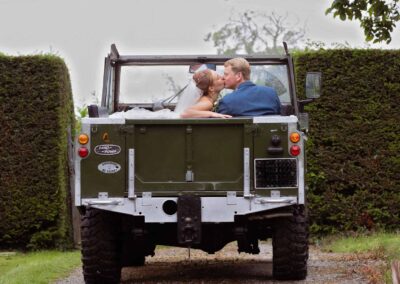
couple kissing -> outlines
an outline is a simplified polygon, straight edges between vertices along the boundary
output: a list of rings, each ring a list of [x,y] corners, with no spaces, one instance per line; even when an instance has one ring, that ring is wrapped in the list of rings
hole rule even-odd
[[[215,118],[228,118],[238,116],[260,116],[280,113],[280,100],[275,90],[270,87],[255,85],[250,79],[251,70],[250,65],[246,59],[238,57],[229,60],[224,63],[224,73],[223,77],[213,70],[208,69],[197,72],[193,76],[193,81],[195,85],[200,92],[200,97],[192,104],[185,107],[178,103],[175,113],[182,109],[179,115],[183,118],[204,118],[208,117]],[[235,90],[222,98],[219,102],[218,107],[216,112],[211,111],[223,88]],[[185,101],[185,98],[180,98],[180,101]]]

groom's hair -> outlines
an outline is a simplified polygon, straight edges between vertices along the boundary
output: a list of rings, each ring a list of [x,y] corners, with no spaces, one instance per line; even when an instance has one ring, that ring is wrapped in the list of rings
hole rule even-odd
[[[233,72],[237,73],[241,72],[245,80],[250,80],[250,65],[248,61],[244,58],[238,57],[239,58],[234,58],[227,61],[224,64],[225,67],[230,66]]]

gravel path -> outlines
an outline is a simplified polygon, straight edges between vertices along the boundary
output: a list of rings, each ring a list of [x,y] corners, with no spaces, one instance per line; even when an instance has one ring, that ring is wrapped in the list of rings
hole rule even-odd
[[[197,250],[191,250],[189,260],[188,249],[167,247],[156,249],[156,256],[146,258],[146,265],[142,267],[128,267],[123,269],[121,283],[250,283],[377,283],[383,283],[382,272],[383,262],[372,255],[366,255],[323,253],[311,246],[310,257],[308,264],[308,278],[304,281],[278,282],[272,280],[272,248],[270,243],[260,243],[261,254],[257,255],[237,254],[236,243],[232,243],[213,255]],[[67,278],[56,282],[56,284],[77,284],[84,283],[80,267]]]

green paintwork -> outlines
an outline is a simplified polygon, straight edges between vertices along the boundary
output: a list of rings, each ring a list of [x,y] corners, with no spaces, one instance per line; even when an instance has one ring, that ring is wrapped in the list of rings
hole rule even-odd
[[[254,133],[254,158],[286,158],[291,157],[288,151],[288,135],[287,124],[283,123],[278,123],[274,124],[260,124],[253,126],[257,129]],[[280,146],[283,148],[284,152],[283,154],[275,155],[271,155],[267,153],[267,147],[272,146],[271,141],[272,135],[277,135],[281,138],[281,142]]]
[[[119,197],[123,196],[126,188],[126,174],[125,170],[126,168],[125,141],[124,135],[121,136],[120,125],[92,125],[90,133],[90,153],[87,158],[81,160],[81,166],[81,191],[82,198],[91,198],[98,197],[98,192],[108,192],[109,197]],[[109,156],[99,155],[94,152],[95,146],[102,144],[112,144],[121,146],[121,152],[118,154]],[[103,173],[98,170],[98,166],[100,163],[108,161],[117,163],[121,165],[122,169],[116,173],[108,174]],[[102,141],[104,133],[108,133],[109,142]]]
[[[238,196],[243,195],[243,148],[250,148],[250,191],[262,195],[270,195],[270,190],[260,190],[254,191],[253,173],[254,169],[253,158],[276,158],[289,157],[288,150],[288,141],[287,124],[253,124],[252,118],[236,118],[234,119],[212,119],[142,120],[127,120],[125,125],[91,125],[91,154],[81,162],[81,167],[86,171],[82,175],[82,197],[97,197],[98,192],[108,192],[110,197],[127,196],[128,158],[128,149],[135,149],[135,193],[140,197],[142,192],[152,192],[152,196],[179,196],[182,192],[209,196],[226,196],[226,191],[236,191]],[[121,146],[122,151],[119,155],[103,156],[94,153],[93,149],[98,145],[107,143],[103,141],[103,135],[106,131],[109,136],[109,144],[115,144]],[[284,154],[272,156],[267,153],[267,149],[271,144],[272,135],[280,135]],[[122,168],[119,172],[111,174],[104,174],[98,170],[98,165],[106,161],[111,161],[120,164]],[[281,195],[297,194],[297,189],[281,189]],[[187,172],[193,172],[193,181],[186,181]]]
[[[242,192],[243,184],[243,155],[245,128],[247,124],[252,123],[252,119],[235,119],[231,120],[211,119],[187,119],[185,120],[141,120],[129,121],[130,125],[134,124],[134,138],[128,137],[127,148],[135,148],[135,171],[136,175],[135,184],[135,192],[139,194],[144,191],[151,191],[154,196],[177,195],[184,190],[209,195],[226,195],[226,190]],[[187,182],[185,174],[189,171],[193,172],[193,182]]]

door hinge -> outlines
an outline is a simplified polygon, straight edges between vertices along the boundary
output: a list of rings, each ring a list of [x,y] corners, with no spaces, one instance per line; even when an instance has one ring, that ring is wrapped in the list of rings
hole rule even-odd
[[[123,125],[121,126],[120,127],[120,132],[123,134],[134,134],[135,128],[133,125]]]
[[[259,132],[259,128],[258,124],[246,124],[245,127],[245,132],[248,133],[252,133],[257,134]]]

